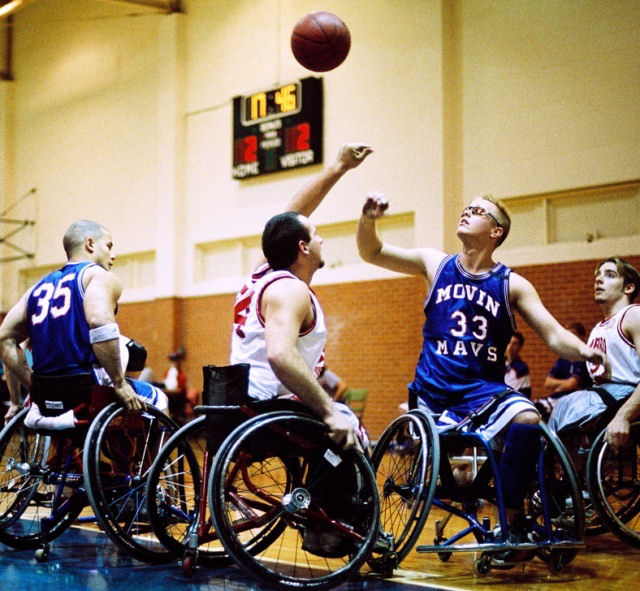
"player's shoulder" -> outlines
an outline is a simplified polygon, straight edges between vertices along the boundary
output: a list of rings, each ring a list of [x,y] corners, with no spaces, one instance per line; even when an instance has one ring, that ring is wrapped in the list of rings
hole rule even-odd
[[[632,333],[637,336],[640,336],[640,304],[631,304],[623,313],[621,321],[622,322],[621,327],[623,331]]]
[[[83,269],[82,276],[82,282],[85,289],[92,283],[94,283],[110,287],[118,288],[122,285],[120,280],[116,274],[99,265],[95,264],[96,265],[90,265]]]
[[[512,295],[522,293],[530,290],[531,291],[535,292],[535,288],[531,282],[523,276],[516,272],[511,270],[509,274],[509,288]]]
[[[264,312],[266,306],[284,310],[309,310],[312,304],[311,291],[309,286],[303,281],[290,273],[280,274],[274,272],[269,281],[265,283],[257,294],[259,308]]]
[[[102,278],[108,278],[112,276],[116,276],[112,272],[97,264],[91,264],[86,266],[81,269],[82,277],[90,279],[97,277]]]
[[[424,260],[433,261],[439,264],[443,260],[449,256],[452,256],[438,249],[431,247],[422,247],[417,249],[421,256]]]
[[[450,257],[451,255],[432,247],[423,247],[416,250],[422,260],[428,277],[433,278],[438,269],[446,258]]]
[[[264,278],[262,284],[259,289],[260,293],[258,295],[260,299],[265,300],[296,301],[309,301],[310,288],[308,284],[293,274],[287,271],[283,272],[274,271]]]

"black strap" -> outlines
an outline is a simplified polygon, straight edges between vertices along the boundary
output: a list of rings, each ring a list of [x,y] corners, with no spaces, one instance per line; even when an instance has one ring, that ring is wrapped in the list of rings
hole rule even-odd
[[[598,430],[603,429],[614,417],[621,406],[623,405],[627,398],[619,399],[614,398],[608,391],[601,387],[595,387],[591,389],[599,396],[606,407],[606,409],[597,419],[595,424]]]
[[[616,412],[620,405],[625,401],[623,400],[619,400],[614,397],[605,389],[601,387],[595,387],[591,389],[601,398],[601,399],[607,408],[607,411],[614,409]]]
[[[31,400],[37,404],[43,416],[57,416],[72,408],[90,400],[91,388],[94,383],[93,373],[82,373],[66,375],[43,375],[33,372],[31,383]]]
[[[519,394],[511,389],[507,388],[491,398],[476,410],[471,412],[465,419],[458,424],[457,428],[460,429],[468,424],[474,429],[481,425],[485,424],[490,415],[491,415],[502,400],[513,394]]]

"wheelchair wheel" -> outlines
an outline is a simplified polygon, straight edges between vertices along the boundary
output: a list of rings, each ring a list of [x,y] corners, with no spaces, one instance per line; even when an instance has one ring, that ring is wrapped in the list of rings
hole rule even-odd
[[[356,573],[369,555],[377,537],[379,513],[375,477],[367,459],[359,452],[342,450],[328,439],[325,425],[315,418],[290,412],[274,412],[258,416],[237,428],[225,441],[218,452],[209,481],[209,503],[216,531],[229,554],[239,566],[270,586],[280,589],[302,588],[323,589],[335,586]]]
[[[176,557],[183,558],[187,565],[191,564],[195,557],[198,564],[217,567],[230,564],[231,560],[213,530],[211,519],[206,510],[206,492],[202,488],[202,474],[208,475],[213,457],[209,456],[209,466],[203,465],[207,445],[206,416],[201,416],[183,427],[171,437],[154,462],[147,483],[147,508],[152,529],[159,541]],[[202,510],[206,514],[201,516]]]
[[[533,491],[528,496],[526,500],[525,514],[532,520],[530,536],[534,541],[555,543],[560,542],[582,542],[585,529],[585,518],[582,491],[578,485],[574,467],[564,446],[555,434],[551,432],[545,424],[541,423],[541,449],[537,466],[538,479]],[[538,556],[545,561],[553,572],[558,572],[560,568],[573,560],[577,553],[577,549],[554,549],[542,548],[537,551]]]
[[[619,538],[636,547],[640,547],[640,421],[636,421],[631,424],[630,445],[620,448],[616,454],[604,440],[604,429],[597,437],[591,449],[587,464],[587,481],[591,497],[600,517]]]
[[[439,464],[439,451],[433,421],[430,416],[418,411],[413,411],[397,418],[387,427],[381,436],[372,454],[372,466],[375,471],[380,502],[381,530],[393,536],[393,548],[396,555],[396,567],[402,561],[413,547],[423,528],[433,499],[437,478],[437,468]],[[375,561],[371,566],[375,569]]]
[[[19,549],[37,548],[56,538],[76,520],[87,502],[85,494],[75,489],[82,486],[82,454],[74,439],[79,434],[62,432],[53,436],[43,435],[25,427],[23,422],[29,409],[24,409],[3,429],[0,438],[0,541],[8,546]]]
[[[157,539],[151,529],[145,503],[146,484],[151,465],[161,449],[178,427],[169,417],[151,405],[143,413],[129,414],[117,403],[111,403],[98,414],[91,424],[85,441],[84,452],[84,477],[87,484],[87,493],[98,523],[116,545],[123,549],[136,559],[151,563],[163,563],[175,557]]]

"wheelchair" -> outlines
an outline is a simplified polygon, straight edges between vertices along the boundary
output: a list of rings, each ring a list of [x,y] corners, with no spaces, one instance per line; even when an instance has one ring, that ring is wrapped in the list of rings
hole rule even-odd
[[[567,446],[574,454],[574,462],[577,468],[579,481],[582,488],[586,515],[585,536],[596,536],[610,531],[623,541],[640,549],[640,420],[631,421],[629,443],[616,451],[612,450],[605,441],[606,428],[624,402],[624,399],[618,400],[612,398],[602,389],[596,387],[595,391],[602,399],[606,406],[606,411],[582,426],[565,428],[560,435]]]
[[[97,521],[115,544],[139,560],[159,562],[169,559],[171,554],[150,535],[144,500],[147,473],[158,450],[178,427],[172,420],[151,405],[141,414],[127,414],[115,398],[113,389],[94,385],[90,373],[67,376],[34,376],[31,397],[44,417],[56,417],[72,409],[77,419],[75,427],[59,430],[26,427],[25,419],[30,409],[24,409],[10,421],[0,434],[0,542],[17,549],[36,549],[35,558],[44,561],[50,553],[50,543],[76,521],[83,523]],[[89,505],[93,510],[94,516],[88,514]]]
[[[370,564],[373,569],[389,576],[419,540],[429,515],[433,517],[433,544],[419,544],[415,550],[420,553],[434,553],[445,563],[456,552],[480,553],[474,562],[474,573],[485,576],[492,568],[513,568],[516,564],[538,557],[546,562],[551,573],[557,573],[573,559],[583,544],[585,522],[582,496],[570,458],[561,442],[544,424],[539,425],[540,449],[536,464],[536,474],[527,491],[523,506],[524,517],[518,527],[518,542],[514,541],[512,529],[507,522],[498,469],[499,456],[486,438],[474,431],[491,413],[498,401],[494,399],[458,424],[438,431],[430,414],[418,409],[411,410],[391,423],[384,432],[374,450],[372,459],[377,481],[381,507],[381,528],[393,537],[394,550],[381,556]],[[463,461],[478,457],[478,467],[463,486],[455,480],[462,450],[470,450],[473,455]],[[498,523],[491,523],[495,512]]]
[[[598,433],[589,449],[586,465],[585,476],[589,502],[592,506],[595,514],[589,522],[591,526],[586,529],[588,534],[595,535],[608,531],[613,532],[618,538],[635,547],[640,548],[640,420],[636,420],[631,423],[629,444],[614,452],[605,441],[605,428]]]
[[[250,401],[246,396],[249,366],[205,367],[204,406],[196,407],[199,417],[176,433],[160,452],[151,470],[147,485],[147,508],[155,536],[182,561],[182,569],[188,576],[196,565],[221,566],[234,563],[270,586],[281,589],[300,588],[325,589],[337,585],[355,573],[369,556],[377,539],[379,511],[375,478],[367,458],[356,450],[344,451],[329,439],[325,425],[298,402],[286,400]]]

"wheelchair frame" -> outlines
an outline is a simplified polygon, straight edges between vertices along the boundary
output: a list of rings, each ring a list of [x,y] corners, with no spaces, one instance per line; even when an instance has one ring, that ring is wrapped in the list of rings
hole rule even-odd
[[[294,410],[271,410],[282,406],[291,407],[292,401],[270,400],[231,405],[211,405],[196,407],[199,418],[181,428],[162,449],[151,470],[147,485],[147,506],[154,533],[175,555],[182,558],[182,570],[187,575],[192,574],[197,563],[220,567],[234,561],[245,570],[274,587],[282,589],[305,587],[323,589],[335,586],[356,572],[370,554],[377,538],[379,509],[373,472],[363,453],[352,451],[346,453],[328,439],[324,423],[306,413],[300,403],[293,403]],[[333,518],[318,504],[314,495],[318,485],[306,489],[303,475],[308,475],[307,457],[320,448],[325,456],[337,465],[353,465],[369,495],[362,508],[367,514],[363,532],[343,518]],[[343,538],[355,542],[346,551],[336,550],[337,556],[318,556],[299,545],[305,536],[305,528],[336,529]],[[217,451],[202,443],[212,417],[234,417],[239,424],[231,433],[215,434],[223,442]],[[288,543],[298,542],[298,555],[304,556],[304,565],[297,564],[291,573],[291,559],[283,562],[269,555],[270,547],[288,531]],[[256,459],[253,440],[265,430],[268,434],[266,442],[286,438],[287,447],[264,457],[269,444],[259,446],[260,459]],[[277,467],[263,468],[270,462]]]
[[[74,409],[78,413],[84,412],[89,417],[79,420],[74,428],[62,430],[29,429],[23,425],[29,409],[24,409],[10,421],[0,433],[0,541],[10,546],[22,549],[36,549],[35,558],[44,561],[49,555],[51,542],[77,520],[81,522],[98,521],[113,541],[135,558],[148,561],[166,560],[170,556],[158,557],[156,552],[140,534],[139,522],[145,519],[139,512],[144,500],[140,494],[144,487],[145,474],[117,473],[111,463],[109,475],[100,469],[104,466],[103,447],[99,442],[105,439],[104,434],[118,421],[121,433],[123,408],[117,403],[108,403],[114,396],[112,388],[92,385],[86,393],[89,398]],[[115,527],[124,515],[114,516],[108,504],[98,504],[93,501],[111,487],[115,476],[128,491],[121,498],[128,500],[135,497],[134,517],[122,527]],[[129,415],[129,421],[136,420],[154,427],[144,431],[146,439],[157,425],[162,432],[178,430],[176,424],[153,406],[142,415]],[[146,462],[150,465],[151,448],[143,446],[136,448],[143,451],[127,458],[127,467],[142,466]],[[87,505],[92,505],[94,516],[78,517]],[[65,398],[73,397],[73,387],[64,393]],[[93,466],[87,466],[87,458],[93,459]]]
[[[423,422],[425,431],[433,434],[427,438],[426,448],[433,448],[429,453],[415,452],[410,461],[415,462],[427,454],[437,469],[428,470],[426,485],[421,487],[415,480],[408,479],[395,485],[391,493],[397,495],[403,503],[422,507],[420,518],[408,521],[400,533],[394,532],[401,545],[396,555],[381,561],[378,570],[388,575],[405,557],[422,530],[432,506],[446,511],[445,520],[436,520],[434,544],[417,546],[416,552],[437,554],[441,560],[446,561],[456,552],[480,552],[481,556],[473,563],[476,574],[484,575],[492,568],[513,568],[516,561],[525,561],[537,556],[546,562],[553,573],[557,572],[574,557],[578,549],[583,547],[584,516],[581,492],[578,487],[573,466],[561,442],[542,424],[540,428],[542,445],[537,464],[537,487],[530,490],[524,503],[528,515],[525,520],[526,533],[530,541],[511,543],[497,467],[498,461],[488,441],[480,435],[464,429],[478,419],[476,415],[441,433],[435,435],[435,425],[430,415],[419,410],[412,410],[397,419],[387,428],[373,454],[382,506],[389,493],[384,456],[395,453],[386,434],[391,431],[398,433],[398,423],[414,424],[418,416]],[[452,445],[481,447],[487,459],[468,486],[456,485],[452,464],[444,450]],[[492,528],[490,517],[478,518],[478,510],[482,505],[478,498],[496,505],[500,527],[498,536]],[[467,523],[462,529],[447,537],[444,529],[452,515]],[[506,552],[510,553],[513,561],[506,562],[494,560]],[[458,543],[469,534],[475,538],[475,543]],[[382,527],[385,531],[394,527],[383,516]]]
[[[586,481],[591,501],[602,523],[620,539],[640,549],[640,419],[631,422],[630,435],[630,444],[615,452],[609,447],[604,438],[606,429],[602,429],[591,445],[586,466]]]

